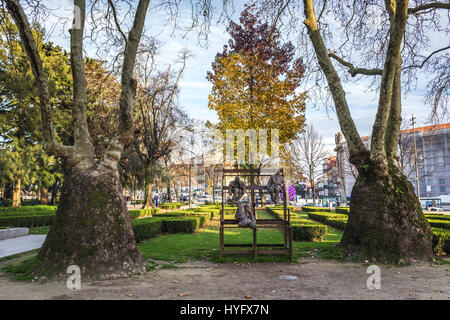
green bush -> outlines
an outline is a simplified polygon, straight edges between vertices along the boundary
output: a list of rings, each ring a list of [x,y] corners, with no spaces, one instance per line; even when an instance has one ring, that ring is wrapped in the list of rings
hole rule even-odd
[[[176,211],[172,212],[166,212],[160,213],[153,215],[156,217],[162,218],[163,217],[180,217],[178,218],[185,217],[198,217],[200,220],[200,226],[202,226],[208,221],[211,219],[211,214],[210,212],[206,212],[180,211]]]
[[[303,208],[302,206],[302,211],[307,212],[331,212],[333,211],[329,208],[317,207],[310,207],[304,206]]]
[[[5,216],[0,216],[0,227],[30,227],[47,226],[52,224],[55,214],[43,214],[41,215],[27,215]]]
[[[308,241],[312,242],[317,241],[323,241],[323,237],[327,232],[327,226],[318,224],[298,224],[294,221],[292,225],[292,230],[293,240],[298,241]]]
[[[57,206],[44,205],[36,205],[36,206],[14,207],[0,207],[0,217],[11,216],[28,215],[26,216],[33,215],[55,214],[57,209]]]
[[[446,229],[443,229],[433,228],[433,233],[432,244],[433,250],[436,255],[446,255],[450,254],[450,231]]]
[[[428,221],[431,227],[438,228],[446,229],[450,229],[450,221],[446,220],[428,219]]]
[[[308,216],[312,219],[318,221],[342,231],[345,229],[345,226],[347,222],[347,216],[342,214],[332,214],[324,212],[308,212]]]
[[[181,218],[166,218],[161,220],[162,223],[161,228],[162,233],[193,233],[200,227],[201,223],[201,217],[183,217]]]
[[[425,212],[425,216],[427,219],[442,220],[450,221],[450,215],[438,214],[426,214]]]
[[[134,209],[128,210],[130,215],[131,219],[136,219],[142,217],[148,217],[153,215],[160,211],[159,210],[158,208],[152,208],[148,209]]]
[[[137,242],[141,242],[152,238],[157,236],[161,233],[161,229],[162,221],[158,219],[150,218],[146,218],[142,219],[132,220],[132,225],[136,241]]]
[[[344,214],[348,214],[350,212],[350,208],[348,207],[336,207],[335,209],[335,213]]]
[[[283,205],[275,205],[273,206],[267,206],[267,208],[271,208],[277,210],[281,209],[282,211],[284,207]],[[290,212],[292,212],[296,209],[292,206],[288,205],[286,207],[292,211]]]

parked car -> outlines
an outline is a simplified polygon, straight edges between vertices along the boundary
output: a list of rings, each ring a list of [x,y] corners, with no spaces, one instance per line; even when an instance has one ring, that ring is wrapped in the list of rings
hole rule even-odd
[[[428,206],[427,211],[434,212],[442,212],[443,210],[442,208],[434,207],[429,207]]]

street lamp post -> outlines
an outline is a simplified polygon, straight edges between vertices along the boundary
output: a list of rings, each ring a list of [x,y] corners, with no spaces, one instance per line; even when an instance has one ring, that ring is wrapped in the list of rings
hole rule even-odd
[[[191,163],[190,161],[188,165],[189,175],[189,210],[191,207]]]
[[[418,163],[418,159],[416,142],[415,127],[416,122],[416,118],[413,113],[411,117],[411,122],[413,130],[414,151],[415,155],[415,165],[416,177],[416,181],[417,195],[420,202],[420,191],[419,178]]]

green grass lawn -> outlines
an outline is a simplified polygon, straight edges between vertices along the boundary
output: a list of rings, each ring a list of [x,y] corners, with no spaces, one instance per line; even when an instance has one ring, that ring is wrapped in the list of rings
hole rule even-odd
[[[219,218],[216,218],[203,228],[193,234],[176,234],[164,235],[139,244],[138,246],[144,257],[159,260],[182,262],[189,260],[204,259],[210,259],[216,262],[267,262],[271,261],[288,262],[290,257],[287,254],[283,256],[276,256],[260,255],[256,260],[250,255],[224,255],[221,261],[219,258]],[[298,242],[294,241],[293,245],[294,249],[294,259],[303,256],[308,256],[310,251],[322,258],[340,258],[339,252],[335,251],[335,244],[339,242],[342,236],[342,233],[332,228],[328,228],[327,234],[322,242]],[[225,243],[252,243],[253,233],[251,229],[245,228],[225,229]],[[259,229],[257,235],[258,239],[258,243],[283,243],[284,239],[283,232],[278,229]],[[272,215],[265,211],[260,211],[257,213],[258,219],[273,219]],[[298,212],[300,219],[310,220],[306,213]],[[234,218],[231,215],[224,218]]]
[[[139,250],[149,263],[148,270],[154,270],[158,264],[151,260],[162,260],[174,262],[184,262],[190,260],[211,260],[215,262],[237,262],[241,263],[268,262],[290,262],[289,255],[261,255],[255,260],[253,255],[225,255],[219,260],[219,233],[220,217],[216,217],[195,233],[189,234],[166,234],[138,244]],[[294,261],[300,257],[314,256],[327,259],[340,259],[340,255],[334,245],[340,241],[342,233],[328,226],[328,232],[322,242],[293,242]],[[15,274],[17,280],[31,280],[31,266],[36,256],[32,256],[19,263],[3,266],[2,270]],[[225,230],[225,243],[252,243],[253,231],[248,228],[235,228]],[[257,235],[259,243],[284,243],[283,232],[278,229],[259,229]],[[50,227],[30,227],[30,234],[47,234]],[[258,219],[273,219],[272,215],[264,210],[258,210]],[[306,213],[299,211],[297,219],[310,220]],[[233,215],[228,215],[224,218],[234,218]],[[174,267],[172,264],[166,267]]]

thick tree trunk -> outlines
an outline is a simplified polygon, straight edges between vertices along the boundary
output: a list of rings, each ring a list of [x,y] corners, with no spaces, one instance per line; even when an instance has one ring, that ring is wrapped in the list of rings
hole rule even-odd
[[[311,180],[312,195],[313,199],[313,206],[316,206],[316,195],[315,184],[314,180]]]
[[[48,203],[48,188],[46,187],[41,187],[40,194],[40,204],[45,205],[49,204]]]
[[[13,183],[9,183],[5,185],[3,197],[4,199],[3,205],[6,206],[11,206],[13,201],[13,190],[14,188]]]
[[[173,184],[174,189],[176,198],[176,201],[174,202],[178,202],[180,201],[179,194],[177,187],[177,185],[175,184]]]
[[[38,255],[34,271],[37,276],[52,278],[66,277],[67,266],[74,265],[80,266],[82,279],[108,277],[145,271],[144,261],[137,247],[132,228],[131,221],[124,198],[118,172],[99,172],[95,170],[90,170],[85,172],[73,174],[66,179],[61,190],[61,197],[54,222]]]
[[[431,259],[433,255],[431,244],[432,231],[422,211],[419,201],[415,195],[413,186],[401,172],[394,165],[389,165],[389,174],[385,176],[379,176],[369,167],[360,173],[352,190],[350,211],[348,221],[340,245],[350,256],[383,263],[390,263],[407,262],[415,260],[424,260]]]
[[[57,200],[56,197],[57,199],[58,187],[58,182],[55,182],[52,187],[51,190],[51,197],[50,204],[55,205]]]
[[[171,190],[170,185],[170,181],[167,185],[167,186],[168,202],[171,203],[172,201]]]
[[[21,204],[20,193],[21,195],[21,181],[20,179],[16,179],[14,182],[13,189],[12,206],[15,207],[19,207]]]
[[[153,186],[152,182],[153,176],[153,169],[152,165],[148,165],[145,171],[145,198],[144,203],[142,208],[145,209],[151,208],[155,208],[155,204],[154,204],[152,196],[153,192]]]

